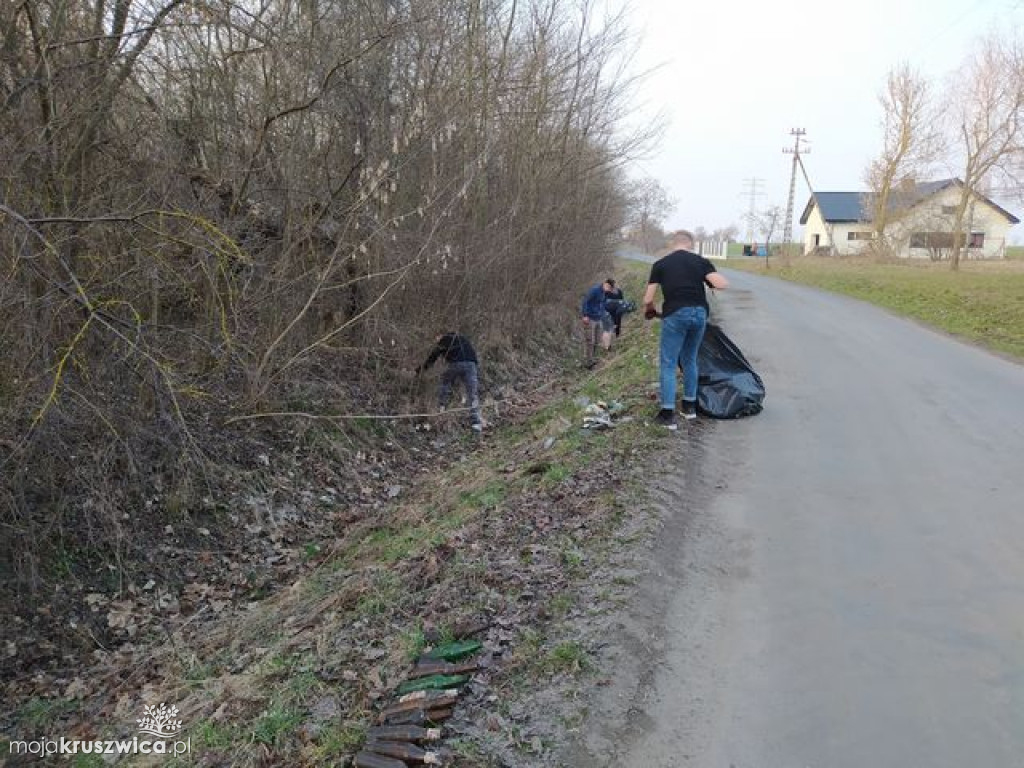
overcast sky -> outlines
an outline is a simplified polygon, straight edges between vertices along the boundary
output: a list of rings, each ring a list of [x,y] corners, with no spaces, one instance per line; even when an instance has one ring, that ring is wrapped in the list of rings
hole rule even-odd
[[[750,196],[744,193],[745,179],[761,179],[759,206],[786,205],[792,158],[781,150],[792,145],[791,128],[804,128],[810,149],[804,162],[816,191],[862,190],[864,167],[878,151],[880,139],[878,96],[890,68],[905,60],[941,85],[979,37],[994,28],[1019,27],[1024,21],[1024,0],[877,0],[797,2],[793,0],[622,0],[628,6],[627,19],[638,40],[632,67],[637,70],[654,69],[638,91],[637,119],[644,123],[660,110],[670,122],[657,148],[646,159],[634,164],[631,175],[656,177],[678,203],[667,223],[671,227],[718,227],[736,223],[743,237]],[[798,179],[794,220],[809,197],[806,185]],[[1021,203],[1004,201],[1012,212],[1024,219]],[[1012,230],[1014,240],[1020,239],[1021,225]]]

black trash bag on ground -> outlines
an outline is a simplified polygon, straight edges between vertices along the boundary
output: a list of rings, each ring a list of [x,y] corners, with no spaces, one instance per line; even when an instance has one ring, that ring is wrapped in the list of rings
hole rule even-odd
[[[716,324],[708,323],[698,355],[698,397],[697,406],[700,413],[714,418],[731,419],[754,415],[761,412],[766,390],[761,379],[738,348]]]

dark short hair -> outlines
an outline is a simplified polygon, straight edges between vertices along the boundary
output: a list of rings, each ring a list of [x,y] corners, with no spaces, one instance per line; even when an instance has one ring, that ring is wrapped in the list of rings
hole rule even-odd
[[[605,282],[612,286],[613,287],[615,287],[615,280],[612,278],[606,278]]]

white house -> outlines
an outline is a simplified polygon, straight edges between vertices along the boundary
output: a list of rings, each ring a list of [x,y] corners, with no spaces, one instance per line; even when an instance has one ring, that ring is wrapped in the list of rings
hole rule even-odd
[[[897,192],[886,234],[899,256],[913,258],[936,258],[948,255],[953,243],[952,222],[963,184],[959,179],[953,178],[917,184]],[[799,220],[804,227],[804,253],[820,252],[854,256],[866,249],[873,237],[867,193],[858,192],[817,192],[812,195]],[[964,224],[965,231],[970,231],[964,258],[1004,258],[1009,227],[1020,220],[982,194],[972,193]]]

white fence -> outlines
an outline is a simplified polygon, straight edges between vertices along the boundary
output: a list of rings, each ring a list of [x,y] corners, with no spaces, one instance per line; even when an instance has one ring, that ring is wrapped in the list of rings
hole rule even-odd
[[[715,240],[704,240],[696,242],[696,252],[708,258],[719,258],[723,259],[727,258],[728,242]]]

